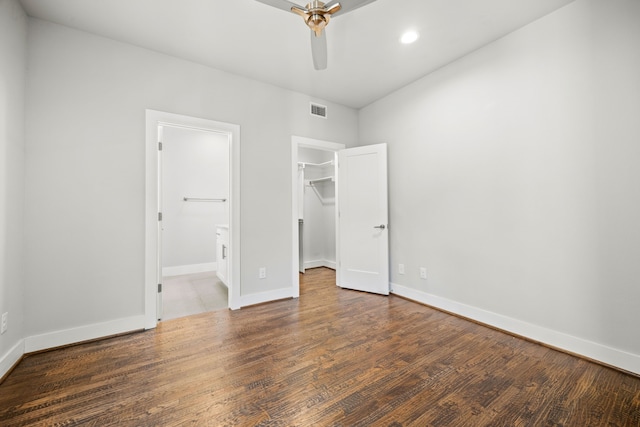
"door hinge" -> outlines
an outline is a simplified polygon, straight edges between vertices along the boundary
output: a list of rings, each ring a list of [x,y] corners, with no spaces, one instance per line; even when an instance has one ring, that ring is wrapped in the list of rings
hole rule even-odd
[[[162,221],[162,212],[158,212],[158,221]]]
[[[161,151],[162,151],[162,142],[158,142],[158,150]]]
[[[161,293],[162,291],[162,284],[160,284],[162,283],[158,284],[158,293]]]

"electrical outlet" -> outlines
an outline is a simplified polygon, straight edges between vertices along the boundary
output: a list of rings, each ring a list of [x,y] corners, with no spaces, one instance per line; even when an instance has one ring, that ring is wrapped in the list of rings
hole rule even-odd
[[[0,334],[4,334],[7,330],[8,326],[8,312],[4,312],[6,313],[3,313],[1,319]]]
[[[400,275],[404,275],[405,273],[405,265],[403,264],[399,264],[398,267],[398,272]]]
[[[420,278],[426,280],[427,278],[427,272],[426,268],[422,267],[420,267]]]
[[[259,278],[261,279],[265,279],[266,277],[266,267],[262,267],[260,268],[259,269]]]

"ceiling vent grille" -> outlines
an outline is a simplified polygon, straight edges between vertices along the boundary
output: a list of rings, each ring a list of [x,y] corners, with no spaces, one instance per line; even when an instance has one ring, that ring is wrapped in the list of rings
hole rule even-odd
[[[310,112],[312,116],[321,117],[326,119],[327,117],[327,107],[319,104],[311,103],[310,106]]]

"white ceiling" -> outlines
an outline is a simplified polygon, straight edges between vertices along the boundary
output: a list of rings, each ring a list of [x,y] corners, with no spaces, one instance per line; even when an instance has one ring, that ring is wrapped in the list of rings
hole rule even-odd
[[[446,64],[569,3],[574,0],[379,0],[349,13],[332,19],[327,29],[328,53],[328,68],[320,72],[313,69],[310,48],[310,32],[300,17],[252,0],[20,0],[29,15],[206,65],[215,68],[353,107],[360,108],[412,82]],[[406,29],[418,30],[420,39],[412,45],[400,45],[399,38]],[[302,5],[304,0],[292,0]]]

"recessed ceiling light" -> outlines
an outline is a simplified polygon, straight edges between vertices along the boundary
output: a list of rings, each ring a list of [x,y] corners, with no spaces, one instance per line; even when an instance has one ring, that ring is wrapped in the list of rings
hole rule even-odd
[[[419,36],[417,32],[413,31],[406,31],[402,36],[400,40],[402,44],[410,44],[414,42],[418,39]]]

